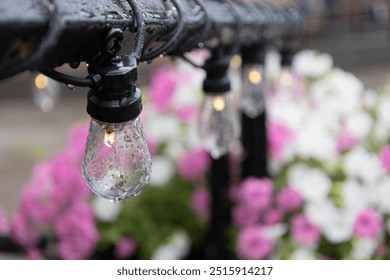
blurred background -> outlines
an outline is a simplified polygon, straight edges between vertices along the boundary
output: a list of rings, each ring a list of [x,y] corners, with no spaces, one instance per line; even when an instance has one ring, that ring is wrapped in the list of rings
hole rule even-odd
[[[85,111],[87,90],[79,89],[70,90],[64,85],[54,85],[52,89],[53,93],[52,104],[43,102],[34,90],[40,86],[40,82],[33,73],[24,73],[7,81],[0,81],[0,207],[5,208],[9,217],[16,210],[19,193],[29,177],[33,166],[36,161],[54,153],[64,147],[67,135],[71,126],[78,122],[85,122],[89,117]],[[302,42],[302,48],[309,48],[329,53],[333,56],[335,65],[353,73],[362,80],[366,87],[375,89],[381,87],[390,76],[390,52],[389,23],[390,0],[297,0],[305,14],[307,31],[306,36]],[[146,67],[141,68],[141,86],[148,82],[149,69],[162,62],[156,61]],[[82,68],[79,75],[84,75]]]

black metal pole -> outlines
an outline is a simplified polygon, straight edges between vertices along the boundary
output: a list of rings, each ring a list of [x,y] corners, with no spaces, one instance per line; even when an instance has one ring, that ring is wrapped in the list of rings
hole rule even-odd
[[[245,178],[253,176],[260,178],[269,176],[267,168],[268,164],[267,158],[268,156],[267,133],[267,118],[264,104],[264,109],[258,116],[252,117],[247,116],[244,111],[242,114],[242,135],[241,139],[244,152],[244,156],[242,164],[242,172],[241,177]],[[265,63],[266,48],[263,44],[242,49],[243,72],[246,65],[263,66],[263,70]],[[260,90],[264,91],[264,86],[253,89],[245,88],[243,90]],[[265,98],[263,91],[262,94],[261,98]],[[264,83],[264,78],[263,76],[261,83]],[[251,92],[243,93],[244,94],[251,94]],[[243,77],[243,79],[247,79],[247,77]]]
[[[212,200],[211,201],[211,209],[208,233],[205,238],[204,247],[204,259],[229,259],[230,257],[227,248],[226,228],[229,224],[230,218],[230,210],[228,202],[228,188],[230,183],[228,155],[225,155],[218,159],[212,159],[210,182],[210,188]]]
[[[267,140],[266,126],[267,120],[266,113],[265,111],[255,118],[250,118],[244,114],[242,114],[242,143],[244,150],[245,155],[242,164],[242,178],[254,176],[260,178],[269,176],[267,168],[268,163],[267,160],[267,153],[268,149]]]

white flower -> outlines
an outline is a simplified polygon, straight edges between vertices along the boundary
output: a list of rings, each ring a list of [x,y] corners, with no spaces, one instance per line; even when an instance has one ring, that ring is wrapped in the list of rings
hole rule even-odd
[[[384,171],[380,164],[379,157],[375,154],[370,154],[364,147],[358,146],[351,150],[345,157],[343,164],[343,168],[347,176],[351,178],[358,178],[362,179],[364,183],[370,185],[376,182],[380,178]]]
[[[153,253],[151,257],[152,260],[176,260],[185,258],[188,254],[190,250],[191,243],[190,238],[186,232],[182,230],[176,232],[171,236],[169,241],[165,244],[158,247]]]
[[[352,235],[353,231],[354,212],[351,212],[344,209],[340,209],[336,208],[334,204],[328,200],[323,200],[316,202],[308,203],[305,207],[304,211],[310,221],[321,229],[321,231],[328,240],[333,243],[339,243],[344,242],[350,239]]]
[[[351,133],[351,134],[359,139],[363,139],[367,137],[372,128],[373,124],[373,121],[371,117],[368,113],[362,112],[353,112],[346,117],[346,121],[345,123],[347,131]]]
[[[175,91],[175,94],[173,95],[172,102],[174,108],[181,108],[185,106],[195,106],[195,105],[200,103],[200,99],[201,97],[199,85],[196,91],[193,86],[185,83],[179,85]],[[197,95],[196,92],[197,91],[199,92]]]
[[[311,50],[305,50],[298,53],[294,58],[293,67],[297,73],[299,73],[304,76],[307,76],[317,78],[325,74],[330,70],[333,65],[332,57],[328,54],[324,53],[319,53],[315,51]]]
[[[341,243],[350,240],[353,234],[353,222],[350,217],[347,213],[343,213],[342,212],[335,216],[334,217],[322,230],[324,235],[330,242],[335,243]]]
[[[110,202],[110,201],[99,196],[94,196],[91,203],[92,209],[97,219],[98,220],[104,222],[114,222],[118,216],[121,210],[121,204]]]
[[[366,186],[362,186],[358,181],[354,180],[348,180],[343,184],[342,193],[343,200],[344,204],[344,208],[347,208],[356,211],[356,213],[365,208],[368,207],[369,203],[369,199],[370,189]]]
[[[289,169],[288,174],[288,181],[289,185],[296,189],[306,200],[311,201],[320,201],[326,197],[331,187],[331,182],[328,176],[322,171],[318,169],[310,168],[307,166],[302,164],[298,164]]]
[[[160,143],[176,139],[180,136],[180,125],[179,121],[176,116],[164,115],[160,115],[149,119],[145,124],[145,130],[147,134],[151,136],[151,138]]]
[[[186,150],[184,146],[183,145],[182,141],[181,141],[178,139],[174,140],[172,140],[167,143],[165,150],[165,154],[169,157],[175,161],[179,158],[184,154]]]
[[[363,260],[370,259],[373,255],[375,252],[378,245],[378,240],[376,239],[368,239],[358,238],[353,244],[352,253],[351,251],[352,259],[359,260]]]
[[[265,228],[265,233],[268,238],[272,240],[277,240],[281,238],[288,230],[288,226],[285,224],[279,223],[281,224],[277,224],[271,225]]]
[[[265,72],[267,79],[268,80],[272,81],[276,81],[279,79],[281,71],[281,66],[280,61],[281,63],[281,57],[279,53],[276,49],[271,49],[266,52],[265,61]]]
[[[389,214],[390,214],[390,177],[388,175],[381,180],[380,180],[378,184],[373,187],[371,191],[371,200],[372,202],[379,211],[380,213]]]
[[[282,96],[277,96],[271,100],[271,106],[268,106],[268,114],[270,115],[270,119],[276,122],[282,123],[290,128],[294,131],[299,129],[301,127],[307,111],[307,107],[303,103],[299,102],[295,102],[290,99],[286,98]]]
[[[163,186],[170,181],[173,176],[175,172],[175,167],[172,161],[172,160],[165,156],[156,156],[152,158],[152,163],[153,161],[150,183],[155,186]]]
[[[301,247],[296,249],[295,249],[290,258],[292,260],[314,260],[316,259],[315,254],[313,250],[305,247]]]
[[[364,107],[368,109],[372,109],[375,105],[376,106],[378,98],[376,92],[370,89],[367,89],[364,93],[362,102],[363,102]]]
[[[377,117],[378,125],[384,129],[385,130],[389,130],[390,128],[390,113],[389,115],[390,109],[390,99],[388,98],[381,98],[381,100],[379,100],[377,110]]]
[[[304,158],[311,158],[315,159],[319,161],[324,161],[332,159],[336,156],[336,143],[335,138],[330,135],[319,118],[314,117],[305,124],[302,128],[297,134],[296,145],[296,154]]]
[[[312,97],[316,105],[324,109],[331,110],[333,114],[342,115],[358,110],[360,110],[361,100],[364,88],[362,82],[353,75],[353,74],[345,72],[339,69],[335,69],[323,78],[315,82],[309,90]]]

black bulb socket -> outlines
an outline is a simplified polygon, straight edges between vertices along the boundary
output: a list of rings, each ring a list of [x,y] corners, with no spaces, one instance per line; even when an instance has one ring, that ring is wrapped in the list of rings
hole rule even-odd
[[[231,82],[228,73],[230,62],[230,58],[216,59],[210,58],[212,59],[207,60],[204,67],[206,71],[206,77],[203,83],[203,91],[208,95],[221,95],[221,93],[225,93],[231,91]]]
[[[142,102],[140,90],[136,87],[135,82],[137,78],[137,65],[135,60],[125,61],[113,58],[107,65],[91,68],[90,69],[93,75],[98,75],[101,77],[98,86],[91,88],[88,94],[87,113],[93,118],[101,122],[110,123],[121,123],[130,121],[138,117],[142,110]]]
[[[244,64],[258,64],[263,65],[265,64],[266,48],[264,47],[259,46],[256,46],[252,47],[246,47],[242,48],[241,52],[242,62]]]

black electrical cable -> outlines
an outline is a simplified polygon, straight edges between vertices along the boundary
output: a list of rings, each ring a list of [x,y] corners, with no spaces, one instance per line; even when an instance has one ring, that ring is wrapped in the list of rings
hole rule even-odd
[[[60,82],[74,86],[83,87],[94,87],[96,84],[92,78],[80,78],[64,74],[55,70],[49,69],[44,69],[39,71],[41,72],[41,73],[50,78],[59,82]]]
[[[41,69],[40,72],[45,75],[59,82],[72,85],[80,87],[96,87],[99,83],[100,76],[98,75],[90,76],[86,78],[81,78],[68,75],[64,74],[53,69]],[[136,59],[138,63],[142,54],[144,38],[145,30],[145,26],[144,17],[141,10],[140,10],[136,0],[127,0],[133,11],[137,26],[137,35],[134,50],[131,54],[127,56],[132,56]]]
[[[134,56],[138,63],[141,58],[143,50],[144,45],[145,31],[145,21],[143,13],[139,7],[136,0],[127,0],[133,12],[134,17],[136,21],[137,27],[137,32],[135,45],[133,54],[129,54]]]
[[[203,40],[208,34],[212,26],[212,22],[206,11],[205,7],[202,0],[194,0],[201,8],[206,18],[206,24],[202,31],[197,39],[198,42],[202,42]],[[203,65],[199,65],[190,60],[183,52],[180,56],[181,58],[192,66],[196,68],[203,68]]]
[[[176,0],[168,0],[170,1],[174,4],[176,9],[178,13],[178,22],[176,26],[174,34],[171,37],[162,47],[143,56],[142,55],[142,60],[145,61],[149,61],[163,54],[176,43],[176,42],[184,28],[183,12],[181,7]]]
[[[229,9],[232,13],[236,23],[236,34],[240,35],[242,32],[243,27],[243,23],[239,15],[236,10],[235,10],[231,0],[225,0],[229,7]],[[241,46],[241,40],[238,38],[232,46],[231,50],[230,51],[230,55],[232,56],[240,52]]]
[[[8,78],[29,69],[31,70],[36,64],[40,62],[51,48],[56,44],[61,33],[61,30],[63,26],[62,18],[58,14],[58,6],[55,4],[56,0],[43,0],[39,3],[47,2],[43,6],[48,10],[49,16],[48,30],[46,36],[42,41],[35,52],[26,59],[20,63],[16,65],[6,65],[0,68],[0,79]]]

